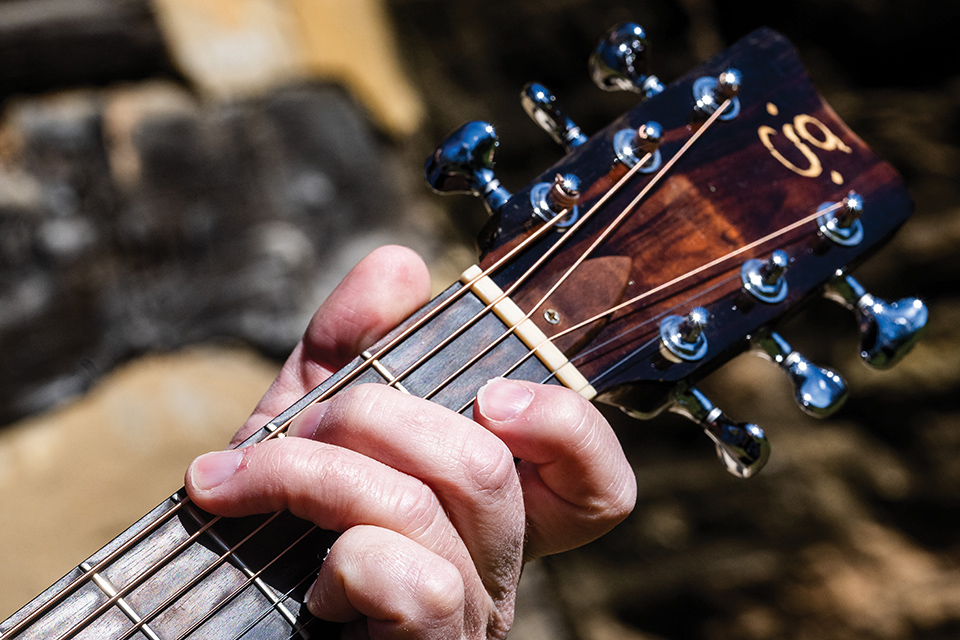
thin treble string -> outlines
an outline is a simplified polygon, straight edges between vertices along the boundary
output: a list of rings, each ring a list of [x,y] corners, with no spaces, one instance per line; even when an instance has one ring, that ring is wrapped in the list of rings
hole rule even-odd
[[[311,402],[319,402],[338,392],[341,388],[372,366],[372,362],[386,354],[402,341],[471,290],[474,284],[498,270],[535,242],[561,221],[562,215],[549,220],[493,264],[470,280],[461,288],[439,303],[377,351],[373,358],[363,362]],[[180,509],[192,502],[188,496],[184,496],[172,507],[155,521],[130,538],[88,570],[84,572],[50,599],[8,630],[1,638],[11,638],[43,616],[82,586],[89,583],[95,576],[116,559],[142,541],[174,517]],[[302,400],[293,405],[268,424],[280,421],[275,430],[265,436],[262,440],[268,440],[279,436],[287,427],[289,423],[304,407],[296,411],[292,411]],[[209,522],[204,530],[219,520],[219,515]],[[169,555],[160,561],[167,564],[172,559]]]
[[[272,612],[277,610],[280,605],[291,599],[292,593],[306,583],[315,574],[322,568],[323,561],[317,565],[279,598],[277,603],[272,604],[268,607],[264,608],[257,618],[250,622],[247,627],[240,631],[232,640],[238,640],[249,632]],[[307,620],[305,624],[297,625],[292,631],[294,635],[303,630],[318,618],[312,618]],[[187,636],[183,634],[174,640],[182,640]],[[247,584],[245,588],[250,588]],[[305,606],[307,603],[301,603]]]
[[[726,99],[720,106],[684,144],[643,188],[631,202],[599,235],[595,240],[577,259],[531,310],[525,314],[520,321],[509,326],[507,330],[491,343],[452,373],[423,397],[429,400],[510,336],[514,334],[519,326],[530,318],[545,302],[573,273],[583,262],[630,214],[634,213],[638,205],[670,170],[722,114],[730,103],[730,99]],[[492,306],[507,296],[505,291],[491,306]],[[516,289],[516,284],[510,290]]]

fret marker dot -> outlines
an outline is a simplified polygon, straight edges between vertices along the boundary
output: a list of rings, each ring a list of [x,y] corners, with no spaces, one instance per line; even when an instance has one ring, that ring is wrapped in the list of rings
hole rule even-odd
[[[835,171],[831,171],[831,178],[832,182],[838,185],[842,185],[844,181],[842,176],[839,172]]]
[[[766,109],[769,115],[776,116],[780,113],[776,105],[768,102],[766,106]]]

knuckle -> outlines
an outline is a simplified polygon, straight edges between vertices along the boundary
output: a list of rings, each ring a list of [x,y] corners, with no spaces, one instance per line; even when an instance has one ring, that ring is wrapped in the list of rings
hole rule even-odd
[[[519,491],[519,480],[513,456],[509,449],[502,442],[486,433],[481,433],[482,437],[470,437],[464,444],[462,452],[463,467],[470,491],[484,497],[496,499]]]
[[[402,515],[405,525],[405,535],[414,536],[425,533],[439,522],[443,515],[443,511],[437,498],[429,486],[420,482],[411,482],[397,488],[392,499],[394,512]]]
[[[406,580],[417,597],[419,606],[425,615],[439,621],[461,617],[465,603],[465,590],[462,576],[455,566],[448,562],[442,561],[434,563],[430,566],[416,565],[410,567]]]

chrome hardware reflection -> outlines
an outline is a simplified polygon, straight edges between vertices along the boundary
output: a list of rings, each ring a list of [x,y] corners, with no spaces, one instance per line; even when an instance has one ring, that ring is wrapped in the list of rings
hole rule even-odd
[[[817,418],[824,418],[832,414],[842,407],[848,396],[847,387],[840,375],[831,369],[815,365],[796,351],[777,333],[768,329],[761,329],[752,338],[752,343],[759,353],[775,363],[788,374],[795,390],[795,399],[799,407],[807,414]]]
[[[654,121],[649,121],[635,130],[631,129],[622,129],[615,134],[613,141],[616,158],[627,167],[633,167],[644,157],[648,154],[652,154],[639,171],[643,173],[651,173],[659,169],[662,163],[662,157],[659,148],[663,135],[662,125]]]
[[[649,43],[644,28],[634,23],[623,23],[610,30],[600,42],[589,60],[591,76],[596,85],[606,91],[622,90],[638,93],[646,100],[664,91],[664,86],[657,77],[647,73]]]
[[[672,412],[687,417],[701,426],[706,434],[714,441],[718,457],[729,473],[741,478],[749,478],[761,470],[768,460],[770,453],[770,445],[762,429],[755,424],[734,422],[728,417],[696,388],[692,387],[675,392],[675,403],[668,409]]]
[[[775,250],[767,261],[756,259],[747,260],[741,268],[741,279],[744,289],[756,298],[765,303],[779,303],[786,297],[788,290],[785,274],[789,261],[789,257],[787,253],[781,250]]]
[[[686,317],[676,316],[669,316],[663,320],[660,326],[661,353],[668,359],[677,363],[681,360],[694,361],[701,359],[706,355],[708,348],[707,338],[703,330],[709,319],[709,312],[701,307],[696,307]]]
[[[569,152],[586,142],[587,138],[580,129],[561,109],[554,94],[542,84],[536,83],[528,83],[521,92],[521,104],[523,108],[533,121],[551,136],[554,141],[564,147],[565,151]]]
[[[563,220],[558,221],[554,226],[560,230],[568,228],[575,223],[579,216],[579,210],[577,206],[580,196],[580,180],[573,174],[557,175],[552,183],[540,182],[531,189],[530,198],[534,214],[543,220],[548,221],[557,216],[565,216]]]
[[[727,69],[714,78],[705,76],[694,81],[692,90],[695,101],[695,112],[703,116],[709,117],[722,105],[725,100],[730,99],[730,104],[719,117],[720,120],[731,120],[739,115],[740,109],[740,102],[738,96],[742,82],[742,75],[737,69]]]
[[[861,196],[852,190],[835,211],[821,215],[817,220],[821,232],[832,241],[843,246],[852,246],[860,243],[863,238],[863,227],[860,219],[863,209],[863,200]],[[819,212],[836,206],[836,203],[826,202],[818,207]]]
[[[465,124],[449,135],[428,158],[425,164],[425,177],[432,189],[441,194],[466,194],[481,197],[490,212],[497,212],[512,196],[494,175],[494,152],[499,143],[495,129],[490,123],[475,121]]]
[[[888,302],[870,295],[853,277],[838,272],[838,276],[826,286],[825,296],[856,312],[860,334],[860,356],[866,364],[879,369],[889,368],[898,362],[917,342],[925,330],[928,318],[928,308],[921,300],[914,298],[904,298],[894,302]]]

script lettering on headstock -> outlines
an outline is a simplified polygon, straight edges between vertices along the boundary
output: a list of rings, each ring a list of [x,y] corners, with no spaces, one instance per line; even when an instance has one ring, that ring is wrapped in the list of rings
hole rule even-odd
[[[761,141],[775,159],[788,169],[803,177],[816,178],[823,174],[824,169],[821,160],[811,146],[824,151],[839,151],[849,154],[853,150],[847,145],[822,122],[813,116],[806,114],[800,114],[794,117],[793,122],[784,124],[781,129],[784,136],[804,157],[809,163],[809,167],[801,168],[791,161],[779,150],[774,142],[774,136],[778,136],[778,131],[772,127],[765,125],[758,128],[758,134]],[[837,186],[844,183],[843,177],[838,171],[830,171],[830,178]],[[780,113],[778,107],[771,102],[766,107],[769,114],[774,117]]]

